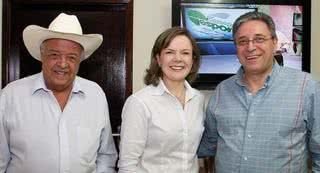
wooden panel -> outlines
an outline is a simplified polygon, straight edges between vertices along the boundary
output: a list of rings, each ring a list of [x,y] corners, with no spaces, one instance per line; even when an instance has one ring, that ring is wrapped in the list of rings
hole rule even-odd
[[[114,131],[121,122],[121,110],[126,98],[131,94],[132,90],[132,7],[133,9],[132,1],[117,0],[100,0],[90,1],[86,0],[87,4],[83,1],[76,2],[75,0],[68,0],[69,3],[59,4],[60,1],[45,0],[39,1],[35,0],[29,1],[23,1],[17,0],[13,1],[5,0],[3,9],[8,8],[4,11],[3,36],[3,60],[2,67],[3,87],[11,81],[39,72],[41,69],[41,64],[29,55],[22,41],[22,31],[27,25],[34,24],[47,27],[52,20],[61,12],[77,15],[81,24],[85,34],[94,33],[99,33],[103,35],[104,39],[103,43],[99,49],[88,59],[82,62],[80,66],[79,75],[90,80],[97,82],[103,89],[106,93],[109,103],[110,113],[112,126]]]

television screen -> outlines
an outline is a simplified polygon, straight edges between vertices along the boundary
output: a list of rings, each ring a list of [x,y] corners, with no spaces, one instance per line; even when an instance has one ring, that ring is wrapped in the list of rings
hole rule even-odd
[[[222,8],[206,6],[202,5],[203,6],[183,6],[183,15],[182,13],[184,23],[183,24],[191,33],[193,37],[197,40],[215,40],[219,41],[224,40],[233,40],[232,35],[232,25],[236,18],[245,13],[256,10],[255,9],[245,8]]]

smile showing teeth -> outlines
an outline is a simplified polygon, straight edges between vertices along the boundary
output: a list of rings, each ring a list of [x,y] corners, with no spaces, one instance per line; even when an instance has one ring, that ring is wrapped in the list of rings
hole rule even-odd
[[[66,72],[60,71],[54,71],[59,75],[65,75]]]
[[[181,70],[185,67],[181,66],[170,66],[170,68],[172,68],[174,70]]]
[[[258,55],[249,55],[245,58],[249,60],[252,59],[256,59],[260,56]]]

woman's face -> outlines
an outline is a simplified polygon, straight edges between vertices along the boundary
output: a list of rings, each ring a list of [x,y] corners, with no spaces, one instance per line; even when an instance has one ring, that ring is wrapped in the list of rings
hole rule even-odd
[[[161,49],[160,55],[157,55],[157,62],[161,69],[163,74],[162,79],[166,82],[183,82],[190,72],[193,64],[193,58],[192,60],[193,55],[192,52],[193,52],[192,47],[190,40],[186,36],[182,35],[179,35],[174,38],[170,43],[166,49],[165,47],[162,51]]]

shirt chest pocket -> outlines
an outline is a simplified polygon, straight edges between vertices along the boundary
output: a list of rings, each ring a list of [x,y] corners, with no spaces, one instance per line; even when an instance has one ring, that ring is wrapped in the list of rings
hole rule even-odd
[[[294,133],[292,134],[306,133],[307,129],[307,125],[308,121],[306,116],[303,114],[299,112],[294,112],[288,111],[286,115],[282,115],[279,119],[278,124],[279,122],[278,128],[278,132],[281,137],[286,137],[291,134]]]

